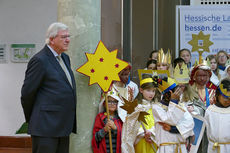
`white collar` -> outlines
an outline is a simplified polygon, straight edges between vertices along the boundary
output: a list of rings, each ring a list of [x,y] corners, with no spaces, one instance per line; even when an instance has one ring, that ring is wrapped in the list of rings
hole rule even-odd
[[[53,54],[55,57],[59,56],[57,52],[51,47],[48,45],[47,46]]]
[[[208,110],[222,114],[229,114],[230,112],[230,107],[225,108],[217,107],[214,103],[212,106],[211,104],[208,108]]]
[[[143,105],[147,105],[151,103],[152,102],[147,100],[143,99],[142,98],[142,103]]]

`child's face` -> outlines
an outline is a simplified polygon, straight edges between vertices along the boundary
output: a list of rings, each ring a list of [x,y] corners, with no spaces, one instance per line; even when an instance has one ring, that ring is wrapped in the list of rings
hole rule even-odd
[[[230,76],[230,67],[228,67],[227,71],[229,78]]]
[[[190,61],[191,57],[189,52],[185,50],[183,51],[182,51],[180,56],[183,60],[184,58],[184,60],[187,65]]]
[[[112,97],[108,96],[108,102],[109,112],[113,112],[117,110],[117,107],[118,101]]]
[[[218,58],[218,63],[224,65],[225,64],[227,60],[227,55],[226,57],[225,53],[219,53]]]
[[[130,69],[126,69],[122,70],[119,74],[119,75],[121,82],[123,82],[125,85],[128,81],[128,80],[130,73]]]
[[[152,58],[151,59],[157,60],[158,56],[158,52],[154,52],[153,54],[152,52]]]
[[[168,64],[162,63],[157,63],[157,70],[168,70]]]
[[[210,66],[212,71],[216,70],[217,66],[217,63],[215,59],[212,59],[210,62],[211,65]]]
[[[201,86],[207,85],[206,84],[209,80],[209,73],[206,71],[200,69],[196,71],[198,72],[195,73],[194,79],[196,83],[197,84]]]
[[[154,70],[156,70],[156,64],[153,63],[149,65],[147,69]]]
[[[183,92],[185,91],[187,84],[185,83],[180,83],[179,86]]]
[[[154,98],[155,94],[155,89],[153,86],[152,88],[146,89],[144,89],[140,88],[140,92],[143,96],[144,99],[150,101]]]
[[[179,64],[178,62],[179,68],[180,70],[184,62],[180,62]]]
[[[218,97],[219,102],[225,107],[229,107],[230,105],[230,96],[229,98],[225,97],[224,96],[220,94]]]

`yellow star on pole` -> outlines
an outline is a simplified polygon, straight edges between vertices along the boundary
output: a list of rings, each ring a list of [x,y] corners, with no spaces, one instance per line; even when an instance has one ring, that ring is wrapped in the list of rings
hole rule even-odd
[[[90,77],[90,80],[89,85],[91,85],[97,83],[105,93],[108,91],[112,81],[120,81],[118,74],[121,70],[128,66],[128,63],[117,58],[117,50],[112,51],[110,52],[100,40],[99,42],[96,50],[94,54],[86,53],[86,55],[88,60],[86,63],[76,70],[77,71]]]
[[[198,35],[194,34],[192,34],[192,40],[187,43],[190,44],[192,47],[192,52],[199,51],[200,49],[207,52],[210,52],[209,47],[210,46],[214,43],[209,40],[210,38],[210,34],[204,35],[204,34],[201,30]]]
[[[142,111],[144,112],[140,112],[138,119],[138,121],[141,121],[147,125],[148,125],[146,120],[145,119],[146,114],[147,115],[151,115],[149,113]]]
[[[197,51],[199,55],[199,63],[200,65],[203,61],[202,56],[203,52],[210,52],[209,47],[214,43],[209,40],[210,36],[210,34],[204,35],[204,34],[201,30],[198,35],[194,34],[192,34],[192,40],[187,43],[190,44],[192,47],[192,52],[193,52]]]
[[[127,114],[129,114],[133,113],[138,104],[138,100],[137,99],[133,101],[129,101],[122,97],[123,101],[124,101],[124,105],[119,107],[121,107],[121,108],[127,111]]]
[[[119,107],[123,109],[128,112],[127,113],[127,114],[131,114],[135,111],[135,107],[136,108],[138,104],[138,100],[136,99],[133,101],[129,101],[122,97],[123,101],[124,101],[124,105]],[[138,121],[140,121],[146,124],[147,125],[148,125],[146,119],[145,121],[145,116],[147,115],[151,115],[148,113],[143,111],[142,113],[141,111],[138,117]]]

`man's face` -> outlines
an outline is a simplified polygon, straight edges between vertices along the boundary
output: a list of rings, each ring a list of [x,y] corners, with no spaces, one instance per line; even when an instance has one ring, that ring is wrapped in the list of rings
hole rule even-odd
[[[207,85],[206,84],[209,80],[210,76],[209,78],[209,73],[207,71],[199,69],[200,70],[197,70],[195,74],[194,79],[196,83],[197,84],[201,86]]]
[[[125,85],[128,81],[128,80],[130,73],[130,69],[126,69],[122,70],[119,74],[119,75],[121,82],[123,82]]]
[[[60,54],[61,53],[67,50],[68,50],[69,45],[70,41],[70,36],[68,30],[60,30],[57,35],[56,37],[52,38],[50,38],[50,45],[54,50]]]

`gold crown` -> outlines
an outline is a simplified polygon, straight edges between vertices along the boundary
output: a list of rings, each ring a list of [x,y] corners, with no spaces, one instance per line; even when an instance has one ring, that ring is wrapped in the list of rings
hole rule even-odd
[[[174,79],[179,83],[188,83],[189,81],[189,77],[190,79],[189,75],[189,71],[186,64],[184,62],[181,67],[182,68],[179,68],[179,64],[177,64],[174,70]]]
[[[211,67],[210,66],[210,61],[208,60],[202,60],[204,61],[200,64],[207,66]]]
[[[219,87],[220,90],[222,94],[223,94],[228,97],[230,97],[230,91],[227,91],[227,89],[224,89],[223,84],[220,84]]]
[[[169,48],[166,54],[164,52],[162,48],[158,51],[158,58],[157,62],[160,63],[171,64],[171,54]]]
[[[145,83],[149,83],[154,82],[152,78],[146,78],[140,81],[140,86],[144,84]]]
[[[198,65],[199,63],[197,59],[195,59],[195,62],[193,66],[194,66],[194,67]]]
[[[107,92],[107,96],[110,96],[116,99],[117,100],[119,100],[119,95],[120,97],[119,93],[114,89],[116,88],[110,88],[112,89]],[[105,93],[103,93],[101,99],[105,99]]]
[[[203,65],[211,67],[210,66],[210,62],[208,58],[208,60],[204,60],[203,57],[201,57],[202,63],[199,63],[197,59],[195,59],[195,62],[193,66],[194,66],[194,67],[198,65]]]
[[[211,63],[208,57],[206,61],[208,66],[211,67]]]
[[[177,84],[176,80],[169,77],[162,79],[159,83],[158,85],[159,89],[162,93],[163,94],[169,91],[170,90],[171,90],[177,86]]]
[[[230,65],[230,59],[228,59],[225,64],[225,66],[226,66]]]

